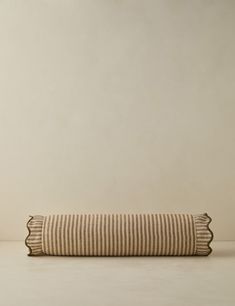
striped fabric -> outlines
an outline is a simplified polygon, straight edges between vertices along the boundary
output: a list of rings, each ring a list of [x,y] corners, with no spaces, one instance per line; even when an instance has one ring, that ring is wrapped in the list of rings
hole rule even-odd
[[[31,217],[28,223],[29,235],[26,239],[26,245],[29,247],[30,255],[40,255],[44,254],[49,255],[86,256],[142,256],[173,255],[207,255],[212,251],[208,244],[212,239],[212,233],[209,229],[208,225],[211,219],[205,214],[201,215],[179,214],[81,214],[79,215],[59,215],[39,216]]]

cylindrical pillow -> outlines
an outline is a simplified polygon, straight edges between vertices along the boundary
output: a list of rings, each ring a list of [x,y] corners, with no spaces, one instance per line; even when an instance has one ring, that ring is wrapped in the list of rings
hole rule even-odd
[[[211,252],[210,243],[213,238],[213,234],[209,228],[210,218],[206,213],[197,215],[185,214],[93,214],[34,216],[31,217],[27,224],[29,234],[25,240],[26,244],[29,249],[29,255],[56,255],[79,256],[147,256],[170,255],[174,256],[187,255],[209,255]]]

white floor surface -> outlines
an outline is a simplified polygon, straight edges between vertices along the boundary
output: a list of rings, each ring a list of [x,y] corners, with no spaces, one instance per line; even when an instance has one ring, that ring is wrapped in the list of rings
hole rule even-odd
[[[69,257],[26,257],[27,250],[23,242],[0,242],[0,306],[68,306],[128,306],[153,306],[157,305],[162,306],[169,305],[192,306],[196,305],[205,306],[235,306],[235,242],[212,242],[213,253],[208,257],[125,257],[121,258]]]

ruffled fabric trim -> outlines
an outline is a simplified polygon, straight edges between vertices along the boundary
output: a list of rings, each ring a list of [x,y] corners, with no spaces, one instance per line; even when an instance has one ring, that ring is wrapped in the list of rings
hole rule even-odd
[[[209,227],[209,223],[210,224],[212,220],[207,214],[208,213],[203,213],[205,214],[194,215],[195,230],[196,238],[196,246],[195,255],[206,256],[208,256],[212,251],[210,244],[213,239],[213,233]]]
[[[37,216],[30,216],[30,218],[27,224],[27,228],[29,232],[28,236],[26,237],[25,242],[26,245],[29,249],[29,256],[39,255],[43,255],[42,246],[42,231],[44,219],[44,217],[39,215],[35,215]]]

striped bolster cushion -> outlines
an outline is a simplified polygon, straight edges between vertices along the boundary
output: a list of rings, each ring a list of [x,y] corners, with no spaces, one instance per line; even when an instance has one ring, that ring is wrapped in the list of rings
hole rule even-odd
[[[211,218],[206,214],[193,215],[189,214],[83,214],[77,215],[66,215],[32,216],[27,224],[29,234],[25,240],[26,245],[29,249],[29,255],[56,255],[79,256],[128,256],[187,255],[209,255],[212,250],[209,245],[213,238],[213,234],[209,228]]]

